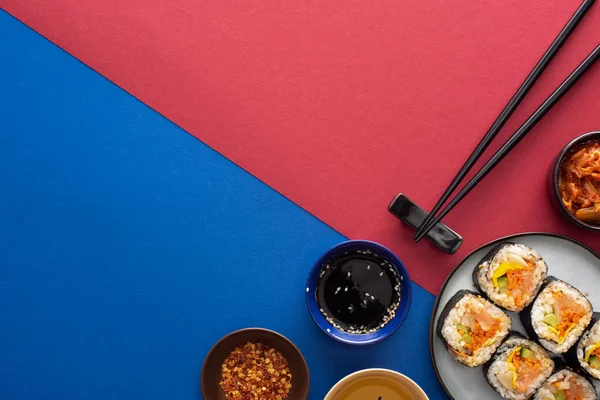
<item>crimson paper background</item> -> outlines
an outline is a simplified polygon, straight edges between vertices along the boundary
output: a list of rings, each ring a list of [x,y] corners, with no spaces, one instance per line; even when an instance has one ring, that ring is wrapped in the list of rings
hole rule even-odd
[[[519,146],[444,220],[466,238],[457,256],[446,256],[427,242],[414,244],[411,231],[386,212],[395,193],[404,192],[424,207],[430,208],[482,135],[578,5],[579,1],[506,0],[384,1],[281,1],[273,2],[165,0],[105,0],[101,2],[74,0],[0,0],[1,7],[347,236],[375,240],[391,247],[405,261],[415,281],[435,293],[450,270],[466,252],[485,242],[507,234],[525,231],[552,231],[575,237],[600,251],[600,235],[576,229],[561,219],[549,205],[544,181],[552,159],[569,140],[582,133],[600,129],[600,65],[594,67]],[[600,41],[600,5],[595,5],[498,139],[505,139]]]

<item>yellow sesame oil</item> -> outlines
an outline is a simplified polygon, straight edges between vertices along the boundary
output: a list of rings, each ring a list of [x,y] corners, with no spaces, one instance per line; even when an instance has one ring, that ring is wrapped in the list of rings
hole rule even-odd
[[[375,376],[369,376],[354,382],[342,390],[336,400],[412,400],[413,398],[407,390],[401,386],[399,382],[385,377]]]

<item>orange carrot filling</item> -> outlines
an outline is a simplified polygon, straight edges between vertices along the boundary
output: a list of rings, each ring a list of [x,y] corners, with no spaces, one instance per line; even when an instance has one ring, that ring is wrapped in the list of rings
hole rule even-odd
[[[471,332],[472,342],[470,346],[473,351],[474,351],[480,348],[490,339],[494,337],[496,333],[499,329],[499,322],[496,321],[487,331],[483,330],[478,322],[476,322],[473,331]]]
[[[461,357],[468,357],[470,356],[466,354],[458,351],[452,348],[453,347],[448,347],[453,353]]]
[[[515,305],[519,307],[523,306],[528,299],[528,293],[530,293],[532,282],[532,271],[531,267],[526,269],[515,269],[507,271],[506,276],[508,280],[508,291],[513,296]]]
[[[542,374],[541,367],[541,360],[533,358],[524,358],[520,356],[519,352],[517,352],[512,359],[512,363],[515,368],[515,371],[517,375],[516,386],[519,391],[527,390],[534,381]]]
[[[556,303],[567,305],[560,308],[560,318],[556,328],[561,338],[565,336],[573,326],[576,326],[582,318],[585,310],[568,296],[561,292],[556,295]]]

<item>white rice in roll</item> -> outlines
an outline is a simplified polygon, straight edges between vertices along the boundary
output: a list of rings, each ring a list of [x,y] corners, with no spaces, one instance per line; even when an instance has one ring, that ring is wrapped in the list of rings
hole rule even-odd
[[[507,243],[500,246],[495,254],[492,254],[490,259],[486,260],[479,265],[476,270],[475,282],[482,292],[495,304],[507,310],[518,312],[530,304],[538,292],[548,272],[548,268],[542,257],[532,248],[523,244]]]
[[[443,322],[441,333],[452,356],[460,362],[470,367],[475,367],[489,360],[496,349],[507,335],[511,326],[511,318],[499,308],[479,295],[468,292],[452,308]]]
[[[524,400],[529,399],[551,374],[554,368],[554,363],[547,352],[539,345],[527,339],[519,337],[511,337],[501,346],[486,372],[486,378],[491,386],[505,399],[518,400]]]
[[[593,311],[591,303],[582,293],[567,283],[560,280],[553,280],[543,289],[535,300],[531,309],[531,324],[541,344],[550,351],[557,354],[562,354],[577,342],[591,321]]]
[[[552,400],[561,399],[596,400],[596,391],[592,384],[586,379],[580,375],[571,371],[563,369],[550,377],[537,392],[533,400]]]
[[[600,379],[600,320],[592,326],[590,330],[583,335],[577,347],[577,359],[582,368],[595,379]]]

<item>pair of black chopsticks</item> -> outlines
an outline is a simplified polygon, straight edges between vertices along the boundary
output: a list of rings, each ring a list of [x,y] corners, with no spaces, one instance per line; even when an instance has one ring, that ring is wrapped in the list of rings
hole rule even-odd
[[[474,151],[462,167],[418,229],[414,239],[418,242],[473,189],[535,126],[600,57],[600,45],[589,55],[549,97],[489,160],[482,168],[448,204],[436,217],[436,215],[493,140],[537,80],[582,19],[595,0],[584,0],[581,5],[510,100],[504,109],[481,140]]]

